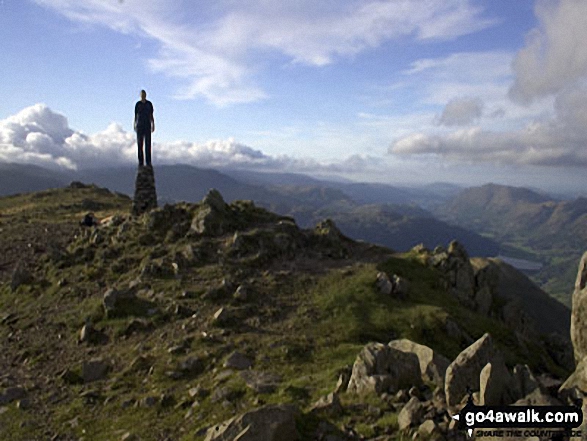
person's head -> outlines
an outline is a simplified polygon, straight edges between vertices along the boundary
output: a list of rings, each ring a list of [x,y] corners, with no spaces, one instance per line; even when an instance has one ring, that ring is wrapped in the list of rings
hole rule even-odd
[[[140,95],[142,101],[146,100],[146,97],[147,95],[145,90],[141,90]]]

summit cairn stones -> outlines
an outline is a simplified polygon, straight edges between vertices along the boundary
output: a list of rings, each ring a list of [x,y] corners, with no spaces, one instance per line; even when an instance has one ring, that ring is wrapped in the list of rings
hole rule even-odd
[[[140,215],[150,210],[157,208],[157,198],[153,167],[151,166],[139,166],[136,177],[134,199],[133,198],[132,213],[134,215]]]

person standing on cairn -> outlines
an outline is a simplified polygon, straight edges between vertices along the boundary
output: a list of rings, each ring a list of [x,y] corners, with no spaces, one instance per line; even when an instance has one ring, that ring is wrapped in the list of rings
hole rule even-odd
[[[143,166],[146,158],[146,165],[151,167],[151,134],[155,129],[155,124],[153,114],[154,111],[152,103],[146,99],[147,94],[145,90],[140,91],[141,100],[136,103],[135,108],[134,129],[137,134],[138,156],[139,166]],[[143,152],[143,143],[144,145],[144,155]]]

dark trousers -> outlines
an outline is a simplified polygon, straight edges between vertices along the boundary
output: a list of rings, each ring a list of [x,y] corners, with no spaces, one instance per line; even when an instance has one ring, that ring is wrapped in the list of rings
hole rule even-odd
[[[144,165],[144,156],[146,157],[146,164],[151,166],[151,132],[150,128],[137,128],[137,133],[138,155],[139,165]],[[143,153],[143,142],[144,146],[145,156]]]

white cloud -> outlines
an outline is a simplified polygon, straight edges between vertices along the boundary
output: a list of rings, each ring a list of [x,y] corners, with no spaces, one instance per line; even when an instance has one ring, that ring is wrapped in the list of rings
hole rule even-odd
[[[558,93],[575,84],[587,78],[587,4],[584,0],[541,0],[536,3],[535,12],[540,24],[528,34],[526,44],[518,53],[514,61],[515,81],[511,87],[510,96],[517,101],[524,103],[529,103],[538,98]]]
[[[32,163],[50,168],[89,168],[106,167],[137,163],[136,134],[126,132],[120,124],[112,123],[104,130],[90,135],[71,129],[65,116],[52,110],[44,104],[36,104],[21,111],[17,114],[0,121],[0,161],[7,162]],[[353,155],[333,161],[320,161],[307,157],[295,157],[288,155],[273,156],[229,138],[225,140],[212,140],[202,143],[179,141],[164,143],[153,143],[152,150],[154,164],[171,164],[180,163],[212,168],[240,168],[279,171],[337,173],[355,173],[378,167],[380,159],[365,155]]]
[[[487,163],[529,165],[556,167],[584,167],[587,163],[587,50],[587,2],[574,0],[538,1],[535,11],[540,25],[528,35],[525,46],[515,55],[510,55],[513,62],[497,64],[473,55],[454,54],[444,59],[429,59],[416,61],[406,73],[419,76],[427,75],[432,78],[424,96],[431,103],[448,102],[445,113],[454,101],[455,92],[463,92],[469,88],[467,95],[482,97],[485,108],[477,126],[450,132],[439,130],[415,130],[406,135],[398,136],[388,149],[389,153],[402,156],[437,157],[470,163]],[[466,80],[467,75],[473,75],[474,80]]]
[[[567,167],[585,167],[587,163],[587,88],[576,88],[558,96],[554,106],[555,116],[529,122],[521,129],[506,131],[493,131],[477,127],[458,130],[447,134],[428,134],[420,132],[410,134],[393,142],[388,151],[392,154],[401,155],[432,155],[457,161],[474,162],[490,162],[503,165],[510,164]]]
[[[483,101],[478,98],[455,98],[448,102],[439,118],[438,123],[445,126],[463,126],[471,124],[482,116],[483,110]]]
[[[202,96],[219,106],[262,99],[268,95],[255,82],[256,70],[265,67],[259,62],[259,54],[275,52],[285,57],[286,61],[315,66],[322,66],[378,46],[387,41],[406,36],[422,41],[435,40],[448,40],[475,32],[493,25],[496,21],[482,17],[483,10],[468,0],[349,0],[337,2],[317,2],[313,0],[256,0],[244,2],[225,0],[214,2],[203,2],[151,0],[147,2],[135,0],[36,0],[39,4],[52,8],[75,22],[108,27],[114,31],[147,37],[158,43],[159,53],[148,61],[152,69],[183,81],[177,97],[186,99]]]

